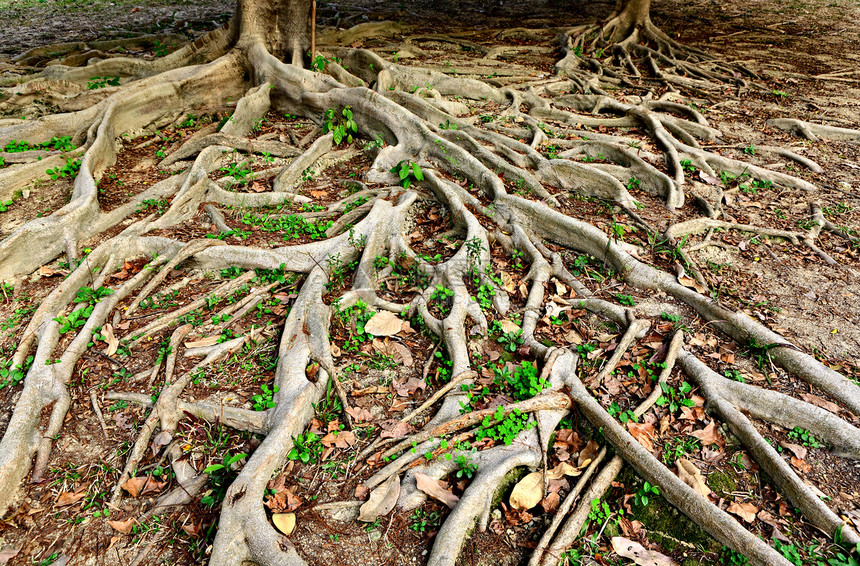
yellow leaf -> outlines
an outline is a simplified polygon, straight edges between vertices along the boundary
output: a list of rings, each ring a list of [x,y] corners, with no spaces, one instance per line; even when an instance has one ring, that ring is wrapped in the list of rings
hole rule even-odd
[[[296,515],[293,513],[272,514],[272,520],[276,528],[285,535],[289,535],[294,531],[296,524]]]

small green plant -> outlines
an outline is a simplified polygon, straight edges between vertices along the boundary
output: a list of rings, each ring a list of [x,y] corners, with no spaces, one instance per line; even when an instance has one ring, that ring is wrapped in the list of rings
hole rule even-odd
[[[156,57],[163,57],[167,55],[169,51],[169,47],[164,43],[158,40],[155,40],[153,48],[153,52]]]
[[[299,461],[306,464],[312,460],[316,460],[321,456],[323,449],[320,437],[311,431],[307,431],[294,439],[294,446],[288,454],[288,459],[295,461]]]
[[[103,88],[109,86],[119,86],[119,80],[120,80],[118,76],[105,76],[103,77],[97,76],[89,78],[87,85],[87,90],[93,90]]]
[[[746,556],[727,547],[723,547],[720,557],[720,564],[728,566],[746,566],[748,563],[748,559]]]
[[[674,323],[680,322],[681,318],[682,318],[681,315],[677,315],[671,314],[665,312],[661,312],[661,318],[666,321]]]
[[[670,466],[674,465],[677,459],[684,457],[698,449],[700,446],[698,439],[693,437],[676,437],[665,445],[662,458],[664,463]]]
[[[325,69],[326,65],[330,60],[321,55],[316,55],[318,56],[314,57],[310,65],[312,70],[319,72],[321,72]]]
[[[639,489],[634,496],[634,502],[637,506],[644,507],[648,505],[650,495],[659,495],[659,488],[646,481]]]
[[[676,413],[682,406],[691,407],[695,406],[694,400],[684,397],[692,391],[692,387],[688,382],[683,381],[680,387],[676,389],[665,382],[660,383],[663,394],[657,399],[656,404],[660,406],[667,406],[672,414]]]
[[[504,407],[499,405],[492,416],[485,416],[480,426],[475,429],[475,440],[479,441],[485,438],[490,438],[501,442],[506,445],[511,445],[519,433],[525,430],[532,429],[535,425],[535,421],[530,419],[528,414],[524,414],[520,410],[515,408],[506,417],[504,414]],[[500,421],[493,426],[493,421]]]
[[[496,341],[500,344],[502,344],[505,350],[512,353],[516,352],[518,346],[523,343],[522,333],[522,329],[518,329],[517,331],[510,331],[502,333],[497,337]]]
[[[200,503],[210,508],[213,508],[219,505],[225,496],[227,489],[234,479],[237,473],[232,470],[232,467],[248,455],[245,452],[232,455],[226,451],[221,464],[214,464],[210,465],[203,470],[209,477],[209,483],[210,491],[200,499]]]
[[[550,385],[545,379],[538,376],[538,372],[536,366],[529,361],[525,360],[506,381],[513,391],[513,395],[516,400],[523,400],[531,398],[538,394]]]
[[[444,315],[450,311],[450,300],[454,295],[454,291],[445,287],[440,284],[436,284],[436,290],[431,295],[430,299]]]
[[[457,130],[458,128],[457,124],[452,122],[448,119],[446,119],[445,123],[440,123],[439,125],[440,129],[445,130]]]
[[[439,525],[441,518],[441,513],[438,511],[426,511],[422,508],[414,510],[409,527],[409,528],[414,531],[423,533],[433,529]]]
[[[81,160],[77,159],[67,159],[65,164],[61,167],[46,170],[46,173],[50,176],[52,180],[57,180],[58,178],[73,177],[80,170]]]
[[[102,299],[113,294],[113,290],[106,287],[100,287],[94,290],[89,287],[81,287],[77,292],[74,302],[79,303],[97,304]]]
[[[685,173],[690,174],[695,173],[697,169],[695,167],[690,159],[685,159],[680,161],[680,165]]]
[[[459,467],[455,475],[459,479],[464,478],[471,479],[478,470],[478,466],[474,463],[469,455],[460,454],[454,459],[454,463]]]
[[[413,182],[422,181],[424,180],[424,175],[418,163],[404,160],[401,161],[391,169],[391,173],[396,173],[399,177],[401,186],[405,189],[409,188]]]
[[[232,178],[241,185],[247,184],[252,179],[252,172],[248,162],[244,162],[240,163],[231,163],[219,169],[221,171]]]
[[[755,155],[757,149],[755,145],[751,144],[750,144],[744,147],[744,153],[748,155]]]
[[[635,306],[635,300],[631,295],[617,294],[615,296],[618,301],[622,304],[628,306]]]
[[[353,113],[350,106],[346,106],[339,114],[332,108],[326,110],[324,116],[324,122],[323,133],[331,132],[336,145],[339,145],[345,139],[348,144],[353,144],[353,135],[357,135],[357,125],[353,118]]]
[[[276,385],[271,389],[265,384],[261,384],[261,393],[251,397],[251,401],[253,402],[253,409],[256,411],[263,411],[275,407],[276,405],[275,401],[273,400],[274,394],[278,392],[278,386]]]
[[[148,212],[150,209],[160,215],[167,211],[170,205],[169,201],[162,199],[159,200],[155,199],[145,199],[137,205],[137,212]]]
[[[612,512],[607,502],[602,501],[598,498],[591,500],[591,510],[588,515],[585,523],[582,528],[581,533],[582,534],[586,533],[591,522],[596,522],[600,524],[604,523],[610,519],[612,515]]]
[[[817,448],[821,447],[820,442],[814,437],[810,431],[800,427],[796,427],[787,433],[788,438],[795,441],[800,442],[805,446],[812,448]]]

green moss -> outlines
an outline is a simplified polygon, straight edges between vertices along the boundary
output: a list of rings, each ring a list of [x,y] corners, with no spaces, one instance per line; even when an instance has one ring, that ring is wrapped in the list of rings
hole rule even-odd
[[[639,520],[647,531],[649,540],[663,547],[669,552],[677,550],[689,550],[688,547],[680,545],[677,541],[682,541],[696,546],[707,551],[718,551],[722,546],[713,539],[694,522],[674,507],[661,496],[650,495],[648,506],[633,506],[632,518]],[[619,479],[631,490],[639,489],[643,482],[631,469],[626,467]]]
[[[507,473],[499,485],[492,499],[491,509],[495,509],[502,501],[506,501],[517,482],[528,474],[529,472],[528,468],[520,466]]]
[[[734,492],[737,487],[737,483],[734,477],[727,472],[719,471],[713,471],[708,475],[707,482],[708,485],[718,496],[723,497],[727,494]]]

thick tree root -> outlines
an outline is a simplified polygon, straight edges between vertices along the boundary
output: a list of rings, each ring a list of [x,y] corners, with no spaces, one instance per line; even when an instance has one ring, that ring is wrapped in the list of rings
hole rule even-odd
[[[115,506],[151,446],[173,470],[177,483],[145,517],[189,503],[210,478],[185,456],[174,437],[183,420],[191,417],[264,436],[224,495],[209,564],[304,564],[304,552],[274,528],[263,505],[268,482],[278,475],[331,381],[346,410],[350,395],[338,381],[331,343],[332,297],[340,314],[360,302],[371,310],[418,315],[446,351],[454,381],[400,420],[410,424],[438,403],[438,411],[420,430],[373,456],[368,464],[395,457],[363,483],[371,489],[391,480],[401,482],[398,510],[413,510],[427,498],[417,487],[417,472],[440,480],[458,469],[449,459],[415,463],[425,452],[444,451],[442,437],[469,435],[475,425],[493,426],[517,409],[535,422],[509,445],[496,444],[473,455],[477,472],[438,533],[427,564],[454,565],[473,526],[486,530],[495,493],[517,467],[546,470],[549,437],[568,412],[575,410],[602,431],[606,443],[562,504],[530,564],[550,564],[577,539],[593,499],[601,497],[626,462],[714,538],[758,565],[788,564],[785,558],[673,473],[631,435],[593,396],[653,325],[648,316],[601,299],[572,275],[561,248],[592,256],[633,290],[672,296],[742,346],[763,349],[773,362],[860,415],[860,387],[763,325],[696,292],[630,253],[630,248],[593,225],[561,212],[570,192],[618,203],[646,232],[655,233],[637,214],[632,189],[638,183],[672,210],[684,207],[686,176],[682,160],[693,160],[706,173],[742,171],[784,187],[814,191],[809,182],[713,154],[697,144],[721,136],[700,113],[679,104],[642,98],[619,103],[600,86],[619,85],[642,74],[632,56],[643,59],[657,79],[693,90],[711,89],[715,83],[744,84],[733,68],[675,43],[647,21],[633,30],[620,13],[592,38],[588,29],[567,35],[567,56],[559,65],[571,78],[520,90],[385,62],[372,52],[350,49],[322,75],[299,67],[304,46],[283,35],[269,43],[243,19],[151,65],[109,58],[81,68],[54,68],[39,77],[75,81],[95,73],[135,77],[87,109],[0,128],[0,145],[12,139],[71,136],[84,150],[70,202],[51,216],[30,221],[0,243],[0,279],[24,276],[64,253],[74,261],[82,242],[127,219],[145,199],[171,199],[164,213],[137,219],[101,243],[40,304],[24,332],[11,362],[20,366],[36,348],[20,396],[0,444],[0,513],[12,506],[24,478],[42,479],[72,402],[67,386],[97,328],[128,328],[148,300],[163,292],[185,290],[192,278],[170,279],[184,269],[249,271],[119,337],[133,352],[173,327],[165,354],[139,375],[158,387],[157,401],[147,393],[110,391],[106,398],[136,403],[149,411],[111,494]],[[335,148],[332,133],[293,144],[252,139],[255,125],[270,109],[320,120],[326,111],[351,108],[360,136],[381,141],[359,192],[293,215],[303,220],[332,219],[332,224],[313,242],[275,247],[235,245],[196,236],[185,241],[153,233],[204,221],[227,235],[234,220],[221,207],[288,206],[312,201],[297,189],[303,172]],[[860,431],[837,415],[777,391],[726,380],[683,348],[683,333],[676,332],[666,350],[666,367],[656,382],[666,383],[676,362],[701,388],[708,410],[726,423],[784,495],[818,529],[852,543],[859,540],[856,532],[825,505],[762,437],[751,419],[810,430],[841,457],[860,459]],[[186,396],[194,375],[253,341],[256,330],[237,336],[226,334],[283,284],[287,272],[305,275],[282,328],[270,406],[264,412]],[[117,160],[116,140],[127,133],[172,124],[191,110],[222,105],[229,97],[240,98],[231,121],[188,139],[158,164],[181,171],[107,213],[101,211],[96,180]],[[523,316],[516,330],[516,355],[538,358],[548,389],[528,399],[459,414],[480,374],[475,369],[472,336],[484,339],[514,309]],[[546,346],[538,332],[543,318],[558,315],[561,300],[609,320],[624,330],[613,353],[587,385],[576,374],[578,355],[567,348]],[[419,197],[444,206],[452,236],[462,242],[449,258],[433,263],[413,249],[406,235]],[[718,204],[709,216],[671,224],[663,233],[669,242],[719,228],[783,238],[813,248],[821,230],[840,231],[812,204],[815,227],[806,234],[719,220]],[[272,191],[240,193],[211,177],[232,150],[294,158],[264,176],[272,181]],[[155,258],[93,305],[85,324],[66,337],[60,323],[83,304],[74,302],[80,289],[107,287],[124,264],[146,256]],[[561,152],[544,151],[550,135],[579,127],[641,128],[663,155],[633,151],[632,138],[589,132],[589,139],[557,139]],[[220,343],[189,344],[188,314],[240,291],[248,294],[213,312],[215,320],[198,331],[226,336]],[[403,304],[386,297],[384,284],[397,261],[408,263],[426,282]],[[502,248],[527,260],[520,289],[495,276],[492,252]],[[497,104],[513,124],[483,126],[456,97]],[[807,136],[854,138],[855,131],[779,122]],[[405,161],[416,178],[417,190],[403,190],[395,173]],[[616,65],[578,56],[577,50],[611,49]],[[634,412],[638,418],[650,411],[661,391],[657,386]],[[10,165],[30,183],[37,176],[32,162]],[[261,284],[253,269],[281,273],[281,280]],[[550,291],[563,283],[574,290],[568,302]],[[471,297],[473,286],[493,297],[482,305]],[[447,289],[446,310],[438,309],[438,289]],[[203,356],[187,370],[183,357]],[[293,66],[275,56],[292,55]],[[374,442],[362,455],[385,444]]]

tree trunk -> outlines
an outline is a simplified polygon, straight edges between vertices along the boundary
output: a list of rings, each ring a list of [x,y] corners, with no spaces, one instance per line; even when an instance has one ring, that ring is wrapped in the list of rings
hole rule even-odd
[[[302,66],[303,58],[310,48],[310,15],[312,0],[238,0],[236,16],[239,24],[239,41],[244,42],[262,40],[271,54],[284,61],[289,60],[293,65]]]

